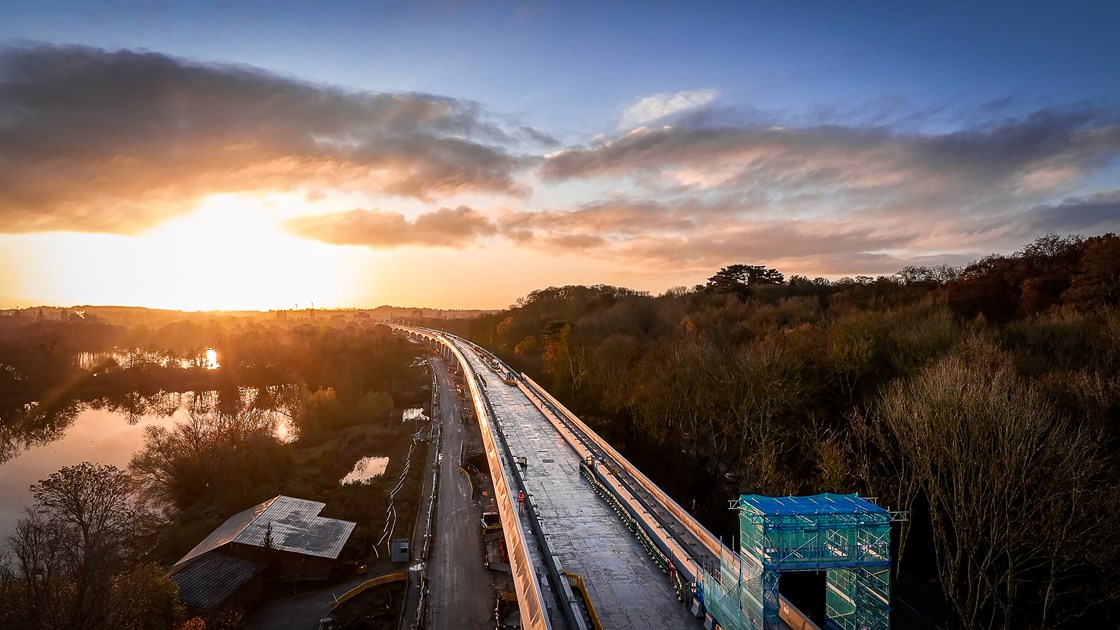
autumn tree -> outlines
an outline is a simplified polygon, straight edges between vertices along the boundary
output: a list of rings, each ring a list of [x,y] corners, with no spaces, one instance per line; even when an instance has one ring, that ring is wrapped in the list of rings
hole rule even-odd
[[[109,617],[105,626],[117,630],[171,630],[185,614],[185,609],[179,600],[179,588],[162,567],[149,562],[142,562],[125,570],[112,577],[109,596],[111,604]]]
[[[1100,307],[1114,307],[1120,305],[1120,237],[1111,233],[1088,239],[1082,243],[1082,254],[1068,288],[1062,296],[1064,300],[1083,310],[1090,310]]]
[[[74,609],[70,618],[78,627],[103,617],[108,612],[105,608],[105,591],[112,571],[124,562],[140,532],[141,516],[133,500],[135,485],[128,473],[113,466],[85,463],[63,468],[31,487],[37,509],[62,528],[65,537],[71,540],[68,552],[75,585]]]
[[[633,381],[630,377],[630,371],[641,354],[641,348],[638,341],[633,335],[615,333],[607,336],[593,346],[588,363],[588,381],[595,391],[604,408],[617,412],[627,407],[630,401],[633,388]]]
[[[631,409],[638,425],[647,435],[659,441],[677,444],[694,454],[702,449],[711,452],[718,461],[732,444],[725,437],[721,421],[722,415],[716,409],[717,398],[713,393],[720,385],[711,381],[712,365],[719,361],[716,349],[704,341],[693,337],[676,337],[659,341],[636,366],[631,376],[635,383],[631,392]]]
[[[569,389],[576,398],[580,397],[585,372],[584,365],[586,354],[582,348],[574,348],[571,339],[574,326],[570,321],[557,321],[547,324],[542,333],[543,348],[542,358],[545,371],[552,377],[555,384],[566,385],[565,389]]]

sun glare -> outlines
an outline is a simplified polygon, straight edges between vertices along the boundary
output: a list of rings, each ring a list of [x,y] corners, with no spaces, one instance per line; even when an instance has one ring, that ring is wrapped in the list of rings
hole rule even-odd
[[[134,305],[185,310],[266,310],[279,308],[344,306],[353,303],[356,279],[363,280],[369,262],[363,250],[326,245],[293,236],[277,225],[281,218],[275,208],[253,197],[219,194],[206,199],[193,213],[131,237],[65,233],[42,234],[38,251],[50,256],[50,273],[45,288],[58,303]]]

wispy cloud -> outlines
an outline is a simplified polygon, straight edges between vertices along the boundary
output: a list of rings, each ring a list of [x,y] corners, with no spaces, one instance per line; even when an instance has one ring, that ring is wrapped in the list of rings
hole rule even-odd
[[[481,237],[497,233],[497,228],[490,220],[472,208],[462,206],[454,209],[446,208],[422,214],[410,222],[401,213],[374,209],[357,209],[347,212],[292,218],[286,224],[288,229],[301,236],[327,243],[342,245],[360,245],[378,249],[389,249],[404,246],[462,247]]]
[[[648,96],[638,99],[623,110],[620,122],[620,127],[627,129],[664,119],[670,116],[698,108],[710,103],[718,97],[718,92],[713,89],[699,89],[672,93],[661,93]]]
[[[722,204],[707,205],[689,201],[667,202],[628,202],[619,200],[566,211],[553,210],[507,214],[499,223],[502,233],[524,247],[557,253],[577,250],[583,255],[633,266],[670,266],[678,269],[706,269],[733,261],[770,261],[873,252],[906,244],[914,239],[914,230],[881,230],[871,226],[837,219],[803,220],[763,219],[751,216],[753,209],[746,205]]]
[[[511,233],[532,232],[536,231],[551,233],[592,232],[606,235],[628,235],[682,231],[694,228],[704,212],[717,213],[719,209],[711,208],[700,209],[694,206],[672,207],[657,203],[617,200],[590,204],[571,210],[549,210],[513,213],[503,218],[502,228]]]
[[[69,47],[41,46],[0,50],[0,231],[17,232],[52,230],[134,232],[188,210],[201,196],[217,192],[299,188],[353,189],[427,200],[463,192],[521,194],[512,177],[522,160],[512,151],[525,138],[548,144],[550,137],[524,128],[507,129],[474,102],[424,94],[388,94],[356,92],[301,82],[245,66],[204,65],[152,53]]]
[[[888,129],[829,126],[794,128],[770,127],[675,127],[644,129],[587,147],[575,147],[551,154],[540,168],[543,179],[554,182],[579,178],[612,177],[640,178],[642,183],[669,186],[764,188],[777,192],[806,189],[852,192],[899,193],[913,197],[990,190],[1004,194],[1020,192],[1047,192],[1106,163],[1120,152],[1120,123],[1094,112],[1041,110],[1024,119],[1009,121],[1004,124],[935,135],[903,134]]]
[[[877,273],[920,260],[957,261],[1014,246],[1046,232],[1120,230],[1120,212],[1115,191],[1051,202],[1120,158],[1120,125],[1113,113],[1083,109],[1043,109],[1023,117],[944,133],[901,132],[891,128],[830,125],[787,127],[754,125],[710,126],[689,121],[669,127],[639,130],[549,154],[540,167],[541,178],[548,183],[582,181],[617,190],[623,183],[639,201],[590,202],[570,210],[551,210],[505,218],[503,226],[516,231],[521,246],[545,248],[560,237],[581,245],[582,254],[631,265],[706,268],[735,261],[784,262],[798,268],[840,273]],[[597,240],[579,241],[581,234]]]
[[[498,220],[499,233],[524,248],[554,255],[580,255],[628,269],[702,273],[736,261],[774,265],[790,273],[819,274],[890,274],[910,264],[962,264],[999,248],[1015,247],[1030,239],[1037,227],[1017,212],[984,219],[953,217],[918,223],[904,219],[887,221],[870,217],[821,216],[804,218],[765,216],[755,204],[727,202],[704,204],[692,200],[628,202],[621,200],[566,210],[509,213]]]

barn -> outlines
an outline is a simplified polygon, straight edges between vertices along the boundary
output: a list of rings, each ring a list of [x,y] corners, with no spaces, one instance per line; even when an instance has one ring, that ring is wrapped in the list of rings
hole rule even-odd
[[[181,601],[192,607],[209,608],[219,606],[245,590],[251,595],[255,588],[252,584],[264,571],[276,579],[291,581],[326,580],[355,526],[352,522],[318,516],[325,503],[280,495],[232,516],[179,560],[170,571],[170,576],[179,584]]]

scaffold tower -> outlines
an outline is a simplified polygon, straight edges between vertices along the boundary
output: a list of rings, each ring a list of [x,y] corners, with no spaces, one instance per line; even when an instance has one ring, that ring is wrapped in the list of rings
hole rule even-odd
[[[781,573],[793,571],[826,571],[826,629],[875,630],[889,628],[890,592],[890,511],[856,495],[820,494],[812,496],[775,498],[756,495],[741,495],[734,507],[740,511],[740,541],[738,553],[727,551],[721,554],[718,567],[708,567],[700,573],[705,607],[718,623],[727,630],[747,630],[779,628],[779,580]]]

